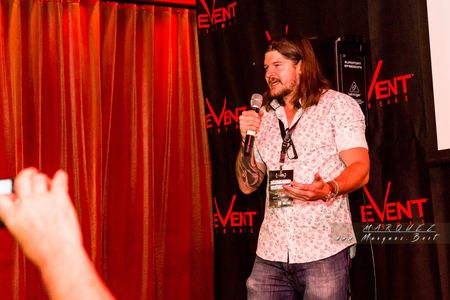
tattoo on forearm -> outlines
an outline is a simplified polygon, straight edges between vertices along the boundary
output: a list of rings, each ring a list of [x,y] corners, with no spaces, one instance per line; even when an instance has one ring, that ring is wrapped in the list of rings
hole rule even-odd
[[[242,183],[250,188],[257,188],[261,182],[264,177],[264,173],[260,169],[255,166],[251,166],[251,158],[242,155],[241,153],[237,163],[236,169],[238,178],[238,180],[240,179]]]

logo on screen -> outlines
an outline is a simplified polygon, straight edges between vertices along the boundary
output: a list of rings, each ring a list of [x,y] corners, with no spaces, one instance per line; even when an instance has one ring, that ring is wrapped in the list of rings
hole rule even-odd
[[[383,79],[379,80],[379,76],[383,62],[383,60],[379,60],[376,67],[372,80],[368,93],[368,109],[376,106],[381,107],[384,105],[396,104],[402,102],[408,102],[408,86],[410,79],[414,78],[414,73],[410,73],[393,77],[389,79]],[[372,101],[373,98],[375,98],[376,102]]]
[[[215,233],[254,233],[255,217],[258,213],[255,211],[234,211],[234,207],[236,200],[236,195],[233,196],[229,205],[227,211],[221,212],[218,206],[216,197],[214,197],[215,212],[213,215],[213,225]]]
[[[199,0],[203,8],[203,12],[197,9],[197,25],[198,29],[206,32],[207,34],[210,30],[213,31],[225,28],[232,25],[236,22],[236,11],[237,1],[233,1],[232,3],[225,5],[216,7],[216,0],[209,1],[209,6],[206,2],[206,0]]]

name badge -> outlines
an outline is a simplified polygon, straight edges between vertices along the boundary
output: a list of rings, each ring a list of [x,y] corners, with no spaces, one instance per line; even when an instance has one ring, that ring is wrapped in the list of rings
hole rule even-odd
[[[290,184],[293,179],[294,170],[269,170],[269,207],[273,208],[277,208],[289,206],[292,206],[292,198],[286,194],[282,186]]]

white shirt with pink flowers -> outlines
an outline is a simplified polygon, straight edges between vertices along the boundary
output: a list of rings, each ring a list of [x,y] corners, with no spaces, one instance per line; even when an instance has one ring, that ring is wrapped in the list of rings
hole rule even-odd
[[[348,195],[340,195],[328,204],[320,200],[312,201],[296,202],[292,207],[270,208],[267,191],[265,215],[260,231],[256,255],[267,260],[294,263],[304,263],[318,260],[329,257],[356,243],[355,236],[353,231],[348,199]],[[294,169],[294,180],[300,183],[312,183],[315,173],[319,172],[323,179],[327,181],[334,179],[344,170],[345,166],[339,157],[341,151],[359,147],[368,148],[365,136],[365,121],[364,116],[357,102],[351,97],[333,90],[329,90],[322,95],[318,104],[305,110],[299,109],[294,117],[292,124],[301,118],[292,134],[292,138],[298,157],[294,159],[290,148],[283,169]],[[267,170],[279,170],[282,139],[278,120],[282,121],[285,128],[289,128],[284,108],[274,99],[270,104],[275,110],[265,111],[255,141],[255,152],[256,160],[266,164]]]

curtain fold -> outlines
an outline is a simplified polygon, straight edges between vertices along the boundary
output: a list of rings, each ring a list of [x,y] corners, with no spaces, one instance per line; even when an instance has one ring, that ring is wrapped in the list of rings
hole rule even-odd
[[[188,9],[92,1],[0,1],[0,93],[2,100],[0,107],[0,177],[12,177],[23,167],[33,165],[52,175],[59,167],[67,170],[70,177],[70,192],[79,216],[86,248],[101,275],[118,299],[212,299],[213,292],[210,164],[200,78],[195,12]],[[47,299],[38,271],[26,260],[6,230],[0,230],[0,299]]]

